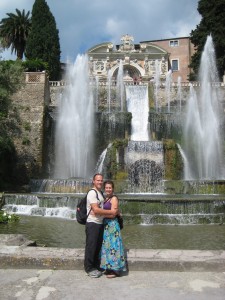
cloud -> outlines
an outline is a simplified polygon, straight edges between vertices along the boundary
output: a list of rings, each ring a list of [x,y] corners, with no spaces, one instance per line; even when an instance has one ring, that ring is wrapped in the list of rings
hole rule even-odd
[[[115,43],[120,43],[121,36],[125,34],[133,35],[135,44],[145,40],[151,40],[165,38],[170,38],[189,35],[192,29],[195,29],[200,20],[200,17],[197,11],[198,0],[144,0],[138,1],[122,0],[66,0],[62,1],[50,0],[46,1],[55,19],[59,33],[61,49],[61,60],[66,61],[68,57],[74,61],[78,53],[84,53],[90,48],[99,43],[111,41]],[[9,12],[14,12],[16,8],[27,11],[32,11],[34,0],[1,0],[0,5],[0,21]],[[6,56],[4,52],[1,56]]]

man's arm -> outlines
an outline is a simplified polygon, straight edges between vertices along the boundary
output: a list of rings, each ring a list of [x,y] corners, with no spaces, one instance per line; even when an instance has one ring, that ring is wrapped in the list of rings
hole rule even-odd
[[[99,215],[104,216],[108,218],[114,218],[118,213],[118,209],[107,210],[100,208],[99,208],[97,203],[92,203],[91,206],[92,210],[95,215]]]

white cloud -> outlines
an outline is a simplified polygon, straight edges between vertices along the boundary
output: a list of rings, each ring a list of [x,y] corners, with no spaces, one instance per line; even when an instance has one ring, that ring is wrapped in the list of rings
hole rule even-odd
[[[139,1],[123,0],[66,0],[62,1],[50,0],[46,1],[56,21],[57,27],[59,31],[61,50],[61,60],[64,61],[68,58],[75,60],[77,54],[86,51],[91,47],[99,43],[111,41],[119,44],[121,36],[127,33],[134,37],[135,43],[139,43],[140,41],[164,38],[171,38],[181,36],[188,36],[193,28],[195,29],[200,20],[197,10],[198,0],[143,0]],[[9,12],[15,12],[16,8],[27,11],[32,11],[34,0],[0,0],[0,21]]]

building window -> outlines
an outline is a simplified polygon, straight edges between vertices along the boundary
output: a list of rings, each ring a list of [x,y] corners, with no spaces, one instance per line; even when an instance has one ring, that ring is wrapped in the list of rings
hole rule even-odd
[[[179,44],[178,40],[170,40],[169,42],[169,46],[172,47],[178,47],[179,45]]]
[[[178,71],[179,69],[179,64],[177,59],[175,59],[171,61],[172,69],[172,71]]]

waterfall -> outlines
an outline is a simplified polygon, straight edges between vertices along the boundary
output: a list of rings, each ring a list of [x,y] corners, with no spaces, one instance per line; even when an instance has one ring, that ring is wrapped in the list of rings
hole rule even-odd
[[[193,178],[191,179],[203,179],[212,180],[225,178],[224,167],[224,161],[221,141],[220,126],[222,110],[219,105],[219,88],[215,86],[213,88],[212,83],[218,81],[215,57],[215,52],[213,44],[212,37],[208,36],[201,59],[199,77],[201,83],[199,93],[196,93],[193,87],[190,88],[190,96],[187,103],[187,110],[184,131],[184,138],[185,142],[183,148],[189,164]]]
[[[97,162],[95,170],[96,170],[96,173],[101,173],[101,174],[103,173],[103,169],[104,163],[108,149],[110,148],[112,144],[110,143],[106,149],[104,149],[99,158]]]
[[[132,119],[131,128],[132,126],[131,139],[133,141],[149,141],[148,117],[149,110],[148,95],[148,91],[147,86],[139,86],[135,85],[137,86],[126,86],[126,91],[127,103],[128,111],[132,113]]]
[[[54,178],[64,178],[64,179],[72,177],[87,177],[91,176],[93,168],[92,163],[92,158],[90,154],[93,150],[93,146],[94,112],[93,97],[89,83],[88,72],[88,57],[85,55],[78,55],[74,64],[70,66],[67,75],[67,80],[69,84],[58,108],[58,116],[57,120],[55,142],[56,156]]]

